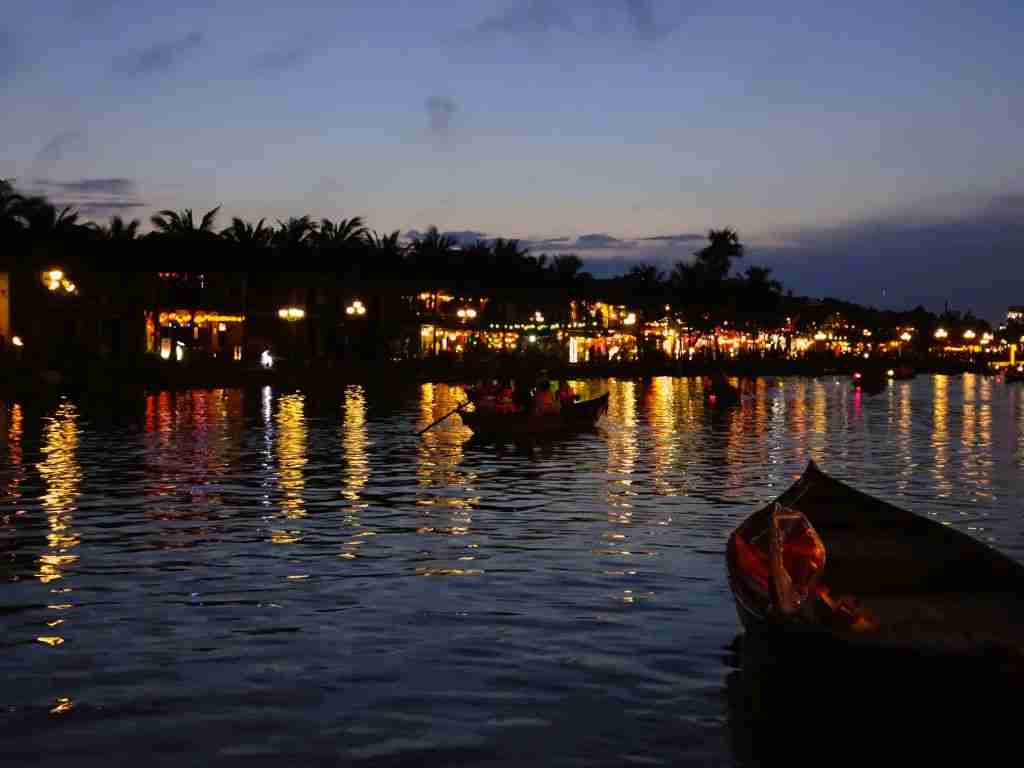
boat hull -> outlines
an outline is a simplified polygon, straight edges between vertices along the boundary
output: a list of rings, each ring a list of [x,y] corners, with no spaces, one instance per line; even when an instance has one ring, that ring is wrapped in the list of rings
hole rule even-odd
[[[588,429],[593,427],[600,417],[607,412],[609,396],[607,393],[599,397],[566,406],[556,413],[548,414],[505,414],[489,413],[482,411],[460,412],[460,417],[465,425],[478,435],[524,436],[554,434]]]
[[[802,513],[821,537],[829,556],[822,577],[831,594],[853,596],[878,623],[873,629],[857,631],[838,629],[806,619],[785,619],[772,609],[769,597],[750,586],[737,557],[736,536],[744,536],[749,541],[770,522],[770,506],[751,515],[728,539],[726,566],[739,618],[747,632],[788,645],[814,643],[831,647],[934,656],[968,655],[1024,660],[1024,566],[960,532],[863,494],[824,474],[812,461],[803,475],[777,502]]]

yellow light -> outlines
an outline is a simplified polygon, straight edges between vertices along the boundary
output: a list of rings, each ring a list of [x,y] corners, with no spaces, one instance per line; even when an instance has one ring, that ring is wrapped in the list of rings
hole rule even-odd
[[[476,317],[478,312],[474,309],[467,309],[466,312],[467,317],[471,318],[471,319]]]
[[[46,274],[50,282],[60,282],[64,276],[62,271],[58,269],[53,269],[55,270],[51,270]]]
[[[357,309],[356,310],[357,314],[362,315],[366,313],[366,308],[360,305],[355,308]]]
[[[355,313],[355,311],[354,307],[350,305],[346,307],[346,314],[351,315]]]
[[[536,342],[536,338],[538,338],[534,335],[529,335],[528,338],[529,342],[534,343],[532,342]]]
[[[948,337],[948,333],[945,329],[940,327],[935,331],[934,335],[936,339],[943,339]]]
[[[13,336],[11,340],[12,345],[16,347],[23,347],[24,345],[23,340],[18,336]]]
[[[219,332],[223,332],[227,330],[227,328],[226,323],[222,322],[218,323],[218,328],[217,328]]]
[[[911,334],[908,332],[903,332],[900,337],[902,341],[907,342],[909,342],[912,338]]]
[[[890,378],[894,376],[894,371],[893,369],[889,369],[886,371],[886,375]]]
[[[278,313],[279,317],[289,321],[293,321],[301,319],[305,317],[305,313],[304,309],[296,307],[287,307],[279,310]]]
[[[457,316],[460,318],[465,318],[466,316],[466,311],[463,309],[459,309],[457,312]]]
[[[167,338],[163,338],[161,342],[160,354],[161,358],[166,360],[170,358],[171,354],[171,339]]]
[[[635,313],[630,312],[624,320],[624,325],[632,325],[636,323],[636,317]]]
[[[814,335],[814,339],[817,341],[823,341],[827,338],[825,333],[821,331],[819,331]]]
[[[280,318],[285,319],[289,318],[288,317],[288,310],[283,308],[278,310],[278,314]]]
[[[962,334],[965,339],[973,339],[976,337],[976,333],[973,330],[969,329]]]
[[[872,336],[872,332],[868,329],[864,328],[862,332],[865,337],[870,337]]]

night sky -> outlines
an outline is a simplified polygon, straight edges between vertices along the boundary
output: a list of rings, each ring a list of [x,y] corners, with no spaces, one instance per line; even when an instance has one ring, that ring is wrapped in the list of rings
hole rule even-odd
[[[709,226],[738,229],[753,262],[768,263],[795,293],[835,296],[887,307],[950,305],[997,319],[1009,303],[1024,303],[1024,64],[1020,52],[1024,3],[862,2],[855,11],[816,2],[661,2],[654,0],[457,0],[453,2],[311,2],[55,0],[10,5],[0,22],[0,174],[101,220],[114,213],[145,220],[157,209],[223,205],[222,226],[232,217],[362,216],[377,231],[440,229],[530,240],[539,251],[580,253],[595,274],[613,274],[632,262],[656,259],[667,267],[692,252]]]

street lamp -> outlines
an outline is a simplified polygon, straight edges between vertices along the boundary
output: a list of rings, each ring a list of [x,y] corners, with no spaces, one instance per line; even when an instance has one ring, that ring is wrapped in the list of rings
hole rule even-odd
[[[278,310],[278,315],[280,318],[290,322],[298,321],[305,317],[305,313],[304,309],[297,307],[286,307]]]
[[[351,316],[358,315],[364,315],[366,312],[366,308],[360,300],[356,300],[347,306],[345,310],[347,315]]]
[[[912,338],[912,335],[908,332],[904,331],[900,336],[900,339],[904,342],[910,342]]]
[[[934,336],[937,339],[944,339],[948,337],[948,332],[944,328],[940,327],[935,331]]]
[[[65,277],[63,270],[57,268],[53,268],[42,273],[42,280],[45,286],[52,292],[56,292],[63,288],[66,293],[71,294],[76,293],[77,289],[76,285]]]
[[[964,339],[972,340],[976,337],[976,333],[971,329],[967,329],[963,334]]]

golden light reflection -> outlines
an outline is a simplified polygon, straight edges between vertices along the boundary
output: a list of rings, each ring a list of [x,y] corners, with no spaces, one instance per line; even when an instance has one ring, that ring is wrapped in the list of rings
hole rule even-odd
[[[632,381],[619,381],[611,380],[609,388],[610,394],[608,420],[612,426],[608,433],[608,478],[607,499],[610,506],[608,514],[610,522],[628,525],[632,522],[632,500],[638,493],[631,488],[638,453],[637,438],[637,398],[636,383]]]
[[[0,416],[6,416],[6,440],[5,447],[7,462],[11,470],[11,475],[4,489],[4,496],[11,500],[21,497],[20,487],[24,480],[25,474],[22,443],[23,429],[23,412],[20,404],[14,403],[11,407],[8,417],[6,408],[0,407]]]
[[[913,480],[915,465],[913,458],[912,421],[911,395],[908,387],[899,387],[899,400],[897,404],[896,435],[900,467],[898,488],[903,492]],[[894,393],[898,388],[891,388]]]
[[[952,485],[946,477],[949,441],[948,430],[948,395],[949,377],[942,375],[936,375],[933,379],[933,418],[931,447],[933,452],[932,471],[940,497],[949,497],[952,492]]]
[[[654,379],[645,400],[649,410],[649,421],[653,435],[653,481],[658,495],[672,496],[677,494],[672,482],[675,478],[674,466],[675,452],[674,438],[676,431],[676,393],[673,378],[663,376]]]
[[[367,506],[360,503],[360,493],[369,479],[370,468],[368,454],[368,441],[366,419],[366,398],[364,388],[358,384],[346,387],[344,403],[344,421],[342,427],[342,451],[345,458],[345,465],[343,473],[344,487],[343,496],[353,505],[353,509],[359,509]]]
[[[78,536],[71,528],[72,517],[81,484],[82,472],[76,456],[80,433],[77,408],[69,402],[63,402],[44,422],[42,452],[46,458],[36,466],[44,485],[44,492],[40,500],[49,526],[47,538],[49,550],[38,558],[39,569],[36,574],[41,582],[46,583],[63,578],[66,568],[78,560],[78,556],[70,552],[81,542]]]
[[[438,561],[458,562],[468,548],[477,548],[478,544],[466,540],[472,533],[473,515],[481,500],[476,490],[478,474],[461,466],[464,442],[470,431],[452,416],[446,423],[432,429],[417,438],[417,481],[419,486],[416,502],[421,520],[416,532],[424,537],[421,547]],[[425,426],[449,412],[467,397],[461,387],[438,384],[423,384],[420,390],[420,424]],[[417,567],[417,575],[474,575],[480,572],[440,564]],[[351,543],[354,548],[358,551],[358,544]]]
[[[280,397],[277,404],[276,423],[277,431],[276,449],[278,468],[278,483],[284,495],[280,507],[287,518],[300,518],[306,516],[303,497],[304,485],[304,468],[307,462],[307,433],[304,410],[305,404],[305,396],[299,392]]]

